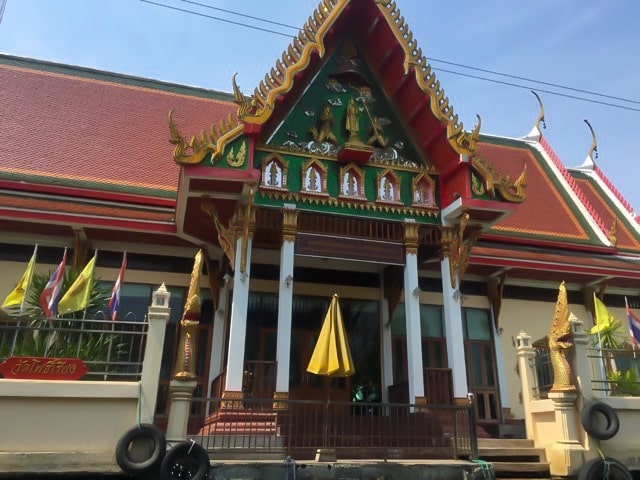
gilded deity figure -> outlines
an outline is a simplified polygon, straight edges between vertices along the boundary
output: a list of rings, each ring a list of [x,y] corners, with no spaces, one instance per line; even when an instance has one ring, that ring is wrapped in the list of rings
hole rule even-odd
[[[320,115],[318,127],[314,126],[310,129],[314,142],[321,143],[326,141],[334,144],[338,143],[336,138],[332,131],[333,121],[333,115],[329,104],[325,104]]]
[[[347,106],[345,124],[345,128],[349,134],[348,143],[354,143],[359,142],[358,134],[359,130],[359,114],[358,107],[354,98],[351,97]]]

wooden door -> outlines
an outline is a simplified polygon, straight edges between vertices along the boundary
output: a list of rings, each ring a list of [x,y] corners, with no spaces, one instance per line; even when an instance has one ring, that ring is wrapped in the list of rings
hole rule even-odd
[[[289,394],[291,399],[308,400],[325,400],[329,398],[333,401],[351,401],[351,383],[350,378],[344,378],[340,377],[334,378],[308,373],[306,369],[316,344],[319,332],[311,332],[307,330],[294,330],[292,335],[290,367],[290,390]]]
[[[478,422],[488,424],[501,422],[501,411],[494,345],[491,331],[492,325],[488,310],[472,308],[464,308],[465,336],[465,346],[468,386],[470,391],[475,395],[476,413]]]

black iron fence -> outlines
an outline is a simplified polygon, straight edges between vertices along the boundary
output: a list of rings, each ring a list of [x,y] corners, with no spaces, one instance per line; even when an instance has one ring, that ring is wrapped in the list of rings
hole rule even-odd
[[[612,349],[596,347],[586,350],[591,362],[592,376],[592,385],[594,390],[603,392],[607,395],[622,396],[640,396],[640,350],[634,349]]]
[[[235,458],[269,454],[287,456],[297,459],[312,459],[319,448],[334,451],[338,459],[477,459],[477,438],[472,404],[457,406],[324,401],[256,399],[224,400],[217,398],[194,398],[194,404],[202,403],[202,409],[211,412],[197,428],[190,432],[190,437],[208,450],[214,459]]]
[[[136,381],[140,379],[146,334],[148,326],[147,322],[116,321],[95,319],[41,318],[0,315],[0,363],[11,357],[50,358],[80,358],[89,370],[81,380],[113,380]],[[40,365],[34,366],[23,361],[21,368],[47,368]]]

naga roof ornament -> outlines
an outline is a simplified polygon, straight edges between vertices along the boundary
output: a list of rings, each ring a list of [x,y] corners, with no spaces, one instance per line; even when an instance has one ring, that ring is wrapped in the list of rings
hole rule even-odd
[[[194,135],[187,141],[185,137],[181,135],[173,119],[173,109],[168,114],[168,119],[170,131],[170,141],[175,147],[173,153],[173,158],[176,163],[181,164],[196,164],[201,163],[207,154],[212,153],[212,161],[219,157],[225,144],[229,139],[242,133],[242,124],[230,114],[226,119],[222,119],[218,127],[211,125],[209,132],[201,131],[199,136]]]

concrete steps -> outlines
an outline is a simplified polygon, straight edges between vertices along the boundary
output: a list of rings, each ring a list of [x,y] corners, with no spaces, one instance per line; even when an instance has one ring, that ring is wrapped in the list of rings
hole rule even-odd
[[[544,449],[534,447],[533,440],[521,439],[496,439],[478,438],[478,458],[492,464],[496,479],[527,479],[531,478],[542,479],[550,479],[550,472]]]

